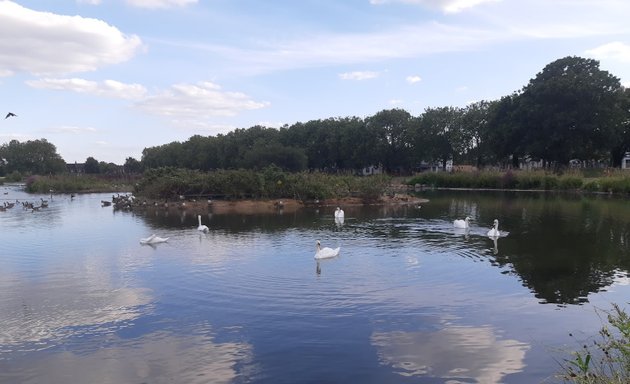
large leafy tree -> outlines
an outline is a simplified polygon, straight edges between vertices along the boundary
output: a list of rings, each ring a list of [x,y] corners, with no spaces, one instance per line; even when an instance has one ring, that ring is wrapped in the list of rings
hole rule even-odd
[[[464,151],[469,144],[470,138],[465,135],[462,129],[462,109],[451,107],[442,107],[440,108],[427,108],[420,119],[416,135],[417,139],[417,145],[426,148],[426,159],[430,161],[439,161],[444,168],[448,160],[453,158]]]
[[[411,165],[411,128],[412,117],[407,111],[400,109],[392,109],[390,110],[384,110],[367,119],[367,125],[373,131],[377,138],[376,151],[381,157],[381,161],[388,171],[404,169],[409,169]]]
[[[90,174],[97,174],[101,172],[100,168],[100,164],[98,160],[97,160],[93,157],[88,157],[85,162],[84,167],[85,173]]]
[[[566,165],[571,158],[589,159],[606,157],[620,136],[621,99],[622,89],[618,78],[599,68],[599,61],[577,57],[565,57],[549,64],[528,83],[519,97],[519,109],[515,121],[526,124],[527,128],[524,132],[529,154],[557,165]]]
[[[504,97],[499,100],[492,103],[490,107],[487,126],[482,140],[485,142],[486,154],[490,162],[507,164],[510,161],[512,166],[518,168],[523,156],[525,156],[527,144],[525,140],[525,134],[526,124],[518,119],[519,100],[520,102],[519,94],[515,93]]]
[[[2,159],[7,173],[15,171],[25,174],[38,174],[42,175],[49,174],[56,174],[65,171],[65,162],[57,152],[56,147],[45,139],[32,140],[22,143],[16,140],[12,140],[7,144],[0,146],[0,159]]]

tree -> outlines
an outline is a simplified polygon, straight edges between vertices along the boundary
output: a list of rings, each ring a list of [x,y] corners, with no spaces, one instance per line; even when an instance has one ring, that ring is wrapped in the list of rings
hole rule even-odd
[[[621,100],[622,90],[619,79],[607,72],[599,68],[599,61],[577,57],[565,57],[549,64],[528,83],[519,97],[519,108],[515,119],[527,125],[524,138],[529,154],[560,166],[568,164],[569,160],[574,158],[587,159],[599,159],[607,157],[620,135]]]
[[[143,169],[141,162],[132,157],[128,157],[125,162],[123,166],[125,172],[131,174],[135,174],[142,173]]]
[[[486,143],[486,139],[489,127],[490,113],[493,103],[484,100],[470,104],[464,109],[461,121],[461,125],[462,130],[465,134],[464,152],[460,154],[462,159],[474,164],[479,167],[487,162],[489,158],[489,149]]]
[[[376,150],[379,155],[384,166],[388,171],[399,170],[403,169],[408,170],[412,167],[411,160],[412,153],[411,149],[410,130],[412,117],[407,111],[400,109],[393,109],[389,110],[384,110],[367,119],[367,124],[377,137]]]
[[[443,107],[441,108],[427,108],[421,117],[416,135],[416,145],[423,146],[426,150],[426,156],[429,161],[440,161],[445,169],[447,161],[462,153],[468,144],[461,128],[461,124],[462,110],[454,107]]]
[[[514,93],[500,99],[492,104],[488,113],[488,124],[482,139],[486,143],[487,155],[490,161],[506,163],[510,160],[512,167],[518,168],[520,163],[521,157],[525,155],[527,143],[524,139],[526,135],[526,123],[518,120],[519,94]]]
[[[88,157],[85,162],[84,169],[86,174],[96,174],[100,173],[100,165],[98,161],[93,157]]]
[[[33,140],[22,143],[16,140],[12,140],[7,144],[0,146],[0,159],[3,159],[5,173],[17,171],[23,174],[39,174],[41,175],[62,173],[65,169],[65,162],[56,151],[56,147],[45,139]]]

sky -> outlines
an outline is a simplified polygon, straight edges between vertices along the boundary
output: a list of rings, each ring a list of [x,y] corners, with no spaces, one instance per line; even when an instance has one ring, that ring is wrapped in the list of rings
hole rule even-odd
[[[83,162],[89,157],[122,165],[129,156],[140,160],[144,148],[185,141],[193,135],[212,136],[258,125],[277,128],[299,122],[340,117],[368,117],[386,109],[401,108],[418,117],[428,108],[449,106],[464,107],[472,102],[498,99],[521,89],[550,62],[570,55],[599,60],[600,68],[619,78],[623,86],[630,87],[630,1],[624,0],[97,0],[14,1],[0,0],[0,143],[47,139],[67,163]],[[18,116],[4,118],[9,111]]]

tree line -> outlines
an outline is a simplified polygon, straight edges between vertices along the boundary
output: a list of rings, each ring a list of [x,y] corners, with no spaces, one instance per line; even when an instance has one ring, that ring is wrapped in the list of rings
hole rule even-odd
[[[340,117],[300,122],[277,129],[260,126],[236,129],[226,134],[211,136],[196,135],[183,142],[173,142],[143,149],[141,161],[128,157],[122,169],[128,172],[140,172],[147,169],[171,167],[208,171],[219,169],[260,169],[274,165],[286,171],[319,170],[357,170],[370,165],[381,166],[388,172],[412,172],[423,164],[445,164],[450,160],[457,164],[469,164],[479,167],[490,166],[517,167],[525,160],[541,160],[546,167],[563,168],[573,159],[602,162],[610,166],[620,166],[624,154],[630,150],[630,89],[623,87],[618,78],[600,68],[597,60],[572,56],[559,59],[547,65],[521,89],[497,100],[475,102],[463,107],[430,107],[417,117],[402,109],[383,110],[369,117]],[[14,141],[0,147],[0,172],[29,170],[33,172],[58,172],[58,156],[43,156],[42,161],[50,160],[51,164],[45,166],[29,163],[31,155],[16,155],[16,147],[31,153],[37,145],[30,142],[29,146]],[[90,156],[85,165],[93,174],[111,169],[113,164],[103,164]],[[51,144],[42,139],[38,144]]]
[[[278,129],[255,126],[248,129],[237,129],[225,135],[206,137],[197,135],[184,142],[174,142],[144,149],[141,162],[145,168],[169,166],[203,170],[222,169],[260,169],[272,164],[293,172],[306,169],[355,170],[371,165],[381,165],[389,172],[410,172],[423,163],[445,165],[448,160],[480,167],[494,165],[518,167],[524,159],[541,160],[546,167],[565,167],[573,159],[603,162],[611,166],[620,166],[624,154],[630,150],[630,90],[622,86],[619,79],[601,68],[597,60],[566,56],[549,64],[520,90],[494,101],[478,101],[463,107],[446,107],[428,108],[419,116],[414,116],[402,109],[384,110],[366,118],[344,117],[300,122]]]

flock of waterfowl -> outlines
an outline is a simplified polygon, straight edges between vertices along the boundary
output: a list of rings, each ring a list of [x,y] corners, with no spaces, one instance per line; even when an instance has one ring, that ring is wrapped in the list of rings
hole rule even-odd
[[[43,200],[45,199],[41,198],[39,203],[24,201],[20,202],[17,198],[14,203],[12,200],[11,202],[7,201],[3,202],[0,206],[0,212],[3,212],[13,208],[17,205],[21,205],[24,210],[29,210],[32,212],[38,211],[42,208],[48,208],[48,200]]]

